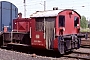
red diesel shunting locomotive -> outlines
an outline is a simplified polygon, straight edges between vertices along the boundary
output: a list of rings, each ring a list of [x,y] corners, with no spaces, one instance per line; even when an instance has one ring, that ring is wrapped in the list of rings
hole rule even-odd
[[[41,11],[37,11],[37,12],[32,14],[31,16],[30,14],[30,18],[18,18],[14,20],[13,25],[13,32],[8,32],[3,33],[4,39],[3,45],[14,44],[16,45],[18,42],[18,45],[26,45],[36,48],[44,49],[53,50],[57,50],[61,53],[59,54],[64,54],[66,50],[67,51],[77,48],[76,49],[80,47],[81,38],[85,36],[85,35],[80,34],[80,18],[81,18],[79,14],[75,11],[71,9],[66,9],[64,10],[55,10]],[[9,37],[10,35],[12,37]],[[8,36],[8,39],[5,38],[7,38]],[[10,42],[7,42],[8,41]]]

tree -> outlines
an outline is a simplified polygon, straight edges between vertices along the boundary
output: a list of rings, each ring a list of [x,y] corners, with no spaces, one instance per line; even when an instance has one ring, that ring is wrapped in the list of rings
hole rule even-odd
[[[88,26],[88,24],[85,16],[81,16],[80,24],[81,28],[87,28]]]

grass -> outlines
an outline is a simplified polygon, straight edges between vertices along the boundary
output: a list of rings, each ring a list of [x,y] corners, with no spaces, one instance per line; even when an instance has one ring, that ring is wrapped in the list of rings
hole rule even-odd
[[[80,32],[90,32],[90,28],[82,29],[81,27]]]

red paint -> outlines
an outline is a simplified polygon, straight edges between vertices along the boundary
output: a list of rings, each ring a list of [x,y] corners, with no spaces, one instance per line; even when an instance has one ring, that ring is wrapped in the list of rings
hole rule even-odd
[[[31,31],[32,35],[31,42],[32,47],[41,48],[45,48],[45,42],[43,34],[43,31],[36,31],[35,28],[35,19],[32,19],[31,22],[31,27],[32,31],[31,29],[32,33]],[[35,36],[37,36],[38,34],[39,38]]]
[[[55,38],[54,43],[54,50],[58,50],[58,38],[59,37]]]
[[[73,12],[75,13],[71,15],[71,17],[70,19],[69,13],[73,11],[67,10],[64,11],[59,13],[57,17],[56,18],[56,35],[59,35],[60,28],[63,28],[58,26],[59,25],[58,22],[58,16],[61,15],[65,15],[65,28],[64,26],[65,30],[63,33],[63,35],[73,34],[77,34],[77,29],[78,28],[74,27],[74,16],[75,16],[79,17],[79,26],[80,24],[80,16],[75,12]],[[80,28],[80,27],[81,26],[77,27]]]
[[[14,27],[13,28],[14,31],[23,32],[28,32],[30,29],[30,19],[26,18],[22,18],[20,19],[15,19],[13,23]]]
[[[8,31],[8,27],[6,26],[4,26],[4,32],[7,32]]]

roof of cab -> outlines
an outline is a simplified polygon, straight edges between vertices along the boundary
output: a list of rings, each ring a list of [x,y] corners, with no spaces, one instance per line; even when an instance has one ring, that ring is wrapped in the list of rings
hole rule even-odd
[[[74,11],[74,12],[78,14],[81,19],[81,16],[75,11],[71,9],[65,9],[63,10],[52,10],[42,11],[38,11],[30,15],[30,18],[34,18],[41,17],[54,17],[58,15],[58,13],[68,10]]]

